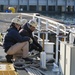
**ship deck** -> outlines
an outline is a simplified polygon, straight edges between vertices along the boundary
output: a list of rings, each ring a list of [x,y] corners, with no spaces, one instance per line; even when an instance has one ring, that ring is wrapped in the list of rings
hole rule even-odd
[[[53,69],[53,66],[52,63],[49,64],[47,65],[47,69],[45,70],[44,69],[40,69],[40,67],[34,67],[34,65],[32,64],[30,66],[27,67],[25,67],[25,69],[16,69],[16,70],[13,70],[18,73],[18,75],[58,75],[56,72],[54,72],[52,70]],[[6,53],[4,51],[3,47],[0,46],[0,62],[3,65],[3,64],[10,64],[6,62],[6,58],[5,58]],[[9,74],[9,75],[16,75],[16,74]],[[8,75],[8,74],[5,74],[5,75]],[[13,64],[12,62],[11,64]],[[1,70],[0,70],[1,73]],[[30,67],[30,66],[32,66]],[[0,65],[1,66],[1,65]],[[14,67],[14,66],[13,66]],[[15,68],[14,69],[15,69]],[[7,69],[6,69],[7,70]],[[4,74],[3,74],[4,75]]]
[[[25,65],[31,65],[24,68],[22,69],[16,69],[14,68],[14,65],[13,65],[14,71],[16,71],[18,73],[18,75],[60,75],[60,74],[58,74],[58,72],[57,71],[53,71],[54,65],[53,63],[47,63],[46,67],[47,66],[47,69],[46,70],[40,68],[40,61],[36,64],[33,63],[33,64],[27,64],[25,63]],[[0,32],[5,33],[8,28],[10,25],[11,24],[11,19],[14,18],[15,16],[21,15],[18,13],[17,14],[13,14],[12,13],[10,14],[8,13],[8,14],[5,14],[5,13],[4,14],[2,13],[0,14],[1,17],[0,17]],[[6,58],[5,58],[6,53],[4,53],[4,50],[3,47],[0,46],[0,62],[1,62],[1,64],[9,64],[6,62]],[[54,39],[55,38],[55,33],[53,33],[54,35],[52,35],[50,33],[51,37],[49,37],[50,41],[52,41],[52,42],[56,42],[56,39]],[[29,20],[32,19],[32,16],[30,16],[28,17],[28,15],[27,16],[25,14],[22,13],[22,16],[25,19]],[[44,20],[43,21],[41,21],[41,25],[42,25],[41,28],[42,30],[45,29],[46,26],[45,26]],[[8,74],[8,73],[6,74],[5,75],[17,75],[17,74],[14,73],[14,74]],[[56,32],[57,29],[55,29],[53,28],[54,32]],[[2,73],[0,75],[4,75],[4,73],[3,73],[4,71],[2,71]],[[55,27],[55,23],[53,27],[57,28],[57,27]],[[52,29],[52,27],[51,28],[49,27],[49,29]],[[44,17],[44,18],[47,18],[47,17]],[[52,30],[51,30],[51,33],[52,33]],[[12,62],[11,64],[13,64]],[[36,65],[38,65],[37,67]],[[0,71],[2,70],[0,69]],[[61,27],[62,30],[62,27]],[[54,36],[52,37],[52,36]],[[7,18],[8,18],[8,19]],[[55,21],[55,20],[54,20]],[[39,64],[38,64],[39,63]],[[7,72],[8,72],[8,71]]]

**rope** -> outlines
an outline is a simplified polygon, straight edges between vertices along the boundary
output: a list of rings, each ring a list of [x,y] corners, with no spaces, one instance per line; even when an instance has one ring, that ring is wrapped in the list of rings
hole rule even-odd
[[[21,59],[19,59],[14,62],[13,63],[15,68],[17,69],[21,69],[25,68],[25,60]]]

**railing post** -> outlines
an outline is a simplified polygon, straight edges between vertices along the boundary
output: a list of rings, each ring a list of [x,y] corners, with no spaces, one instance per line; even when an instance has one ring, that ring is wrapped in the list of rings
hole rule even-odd
[[[64,35],[66,35],[66,27],[64,27],[64,32],[65,30]],[[66,37],[64,37],[64,41],[66,41]]]
[[[33,15],[33,19],[35,19],[36,15],[34,13]],[[34,32],[32,33],[33,35],[34,37]]]
[[[56,61],[55,61],[57,65],[58,63],[58,53],[59,41],[59,36],[58,38],[59,32],[59,25],[57,25],[57,29],[56,36]]]
[[[73,44],[74,38],[73,33],[70,33],[69,38],[69,43],[72,44]]]
[[[39,17],[38,19],[38,36],[39,38],[40,36],[40,28],[41,30],[40,25],[40,21],[41,21]],[[38,38],[38,42],[40,39]]]
[[[33,19],[35,19],[36,15],[37,14],[33,14]]]
[[[46,21],[46,41],[48,41],[48,21]]]

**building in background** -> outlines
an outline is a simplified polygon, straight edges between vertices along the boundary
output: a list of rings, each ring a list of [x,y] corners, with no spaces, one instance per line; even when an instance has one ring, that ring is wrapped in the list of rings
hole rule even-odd
[[[14,7],[16,10],[16,12],[26,12],[31,11],[38,12],[42,11],[53,12],[75,12],[75,0],[0,0],[0,10],[1,12],[5,11],[7,7]]]

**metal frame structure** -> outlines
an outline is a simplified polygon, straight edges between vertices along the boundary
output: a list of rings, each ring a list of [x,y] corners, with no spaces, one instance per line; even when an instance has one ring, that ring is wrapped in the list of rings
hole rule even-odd
[[[33,17],[33,19],[37,20],[38,19],[38,26],[37,26],[37,29],[38,31],[36,33],[38,33],[38,38],[40,37],[40,33],[45,33],[46,34],[46,39],[44,39],[48,41],[48,33],[52,32],[56,34],[56,59],[55,59],[56,65],[58,63],[58,52],[59,50],[58,49],[59,47],[58,46],[59,45],[59,32],[61,32],[64,33],[64,35],[69,32],[66,31],[66,26],[64,24],[61,24],[62,23],[57,22],[50,19],[44,17],[41,17],[41,16],[36,16],[36,15],[29,15],[29,14],[24,14],[22,13],[22,15],[32,16]],[[42,27],[45,26],[44,30]],[[65,41],[65,37],[64,37],[64,41]],[[41,27],[41,25],[44,25]],[[50,28],[51,27],[51,28]],[[35,33],[35,32],[34,33]],[[39,40],[39,39],[38,39]]]

